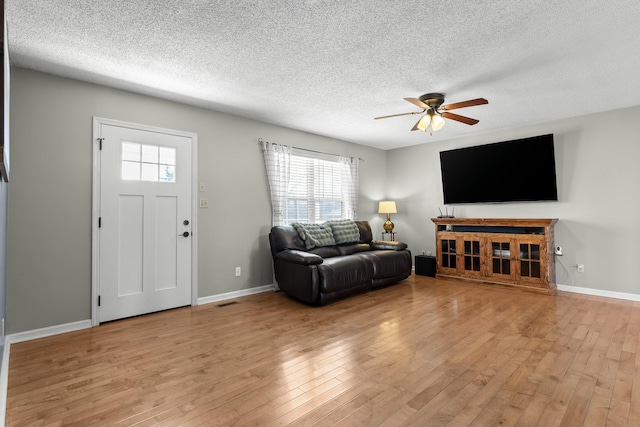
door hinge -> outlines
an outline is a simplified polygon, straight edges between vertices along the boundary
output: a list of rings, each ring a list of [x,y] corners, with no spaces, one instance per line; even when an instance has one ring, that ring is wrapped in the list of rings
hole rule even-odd
[[[99,142],[99,150],[102,150],[102,145],[104,138],[97,138]]]
[[[99,217],[98,222],[98,227],[101,228],[101,217]]]
[[[101,306],[101,296],[98,296],[98,306]]]

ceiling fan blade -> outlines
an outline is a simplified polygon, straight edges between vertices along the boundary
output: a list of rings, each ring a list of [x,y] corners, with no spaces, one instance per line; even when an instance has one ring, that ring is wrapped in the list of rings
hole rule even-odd
[[[424,110],[431,108],[426,104],[424,103],[420,100],[416,98],[403,98],[407,101],[415,105]]]
[[[412,128],[411,131],[414,131],[419,130],[418,126],[420,122],[422,119],[422,117],[421,117]]]
[[[441,115],[445,118],[453,120],[464,123],[468,125],[474,125],[478,123],[480,121],[475,119],[448,112],[443,112]]]
[[[450,110],[467,107],[479,105],[488,104],[487,100],[483,98],[476,98],[478,99],[474,99],[460,102],[451,104],[448,104],[441,107],[442,110]]]
[[[409,113],[404,113],[377,117],[374,118],[375,120],[401,116],[410,115],[420,114],[423,112],[407,112]]]

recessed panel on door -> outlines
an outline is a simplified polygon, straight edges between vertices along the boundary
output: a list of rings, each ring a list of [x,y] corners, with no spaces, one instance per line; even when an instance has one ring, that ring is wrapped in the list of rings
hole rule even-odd
[[[156,274],[155,289],[159,290],[175,288],[177,285],[177,238],[185,238],[178,236],[177,198],[161,196],[156,198],[156,213],[155,217],[156,223],[155,231],[156,249]]]
[[[144,197],[135,195],[119,195],[119,209],[118,252],[118,296],[122,296],[143,293],[143,231]]]

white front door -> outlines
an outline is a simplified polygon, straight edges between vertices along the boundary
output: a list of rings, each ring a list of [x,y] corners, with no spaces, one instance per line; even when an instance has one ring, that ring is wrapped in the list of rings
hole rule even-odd
[[[192,137],[121,125],[100,123],[98,132],[101,148],[99,152],[98,267],[99,322],[107,321],[191,304],[192,300]]]

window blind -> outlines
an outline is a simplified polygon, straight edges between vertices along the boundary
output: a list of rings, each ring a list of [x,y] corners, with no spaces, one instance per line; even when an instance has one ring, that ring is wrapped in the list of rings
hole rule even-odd
[[[285,223],[299,222],[306,223],[316,223],[331,220],[345,218],[345,206],[343,192],[343,169],[345,165],[340,163],[338,156],[293,149],[290,160],[290,179],[288,187],[283,217]]]

